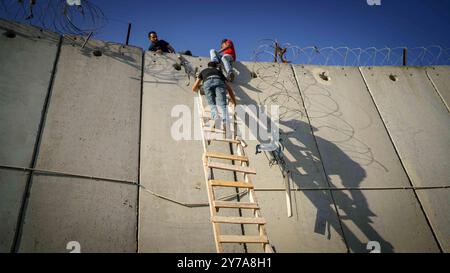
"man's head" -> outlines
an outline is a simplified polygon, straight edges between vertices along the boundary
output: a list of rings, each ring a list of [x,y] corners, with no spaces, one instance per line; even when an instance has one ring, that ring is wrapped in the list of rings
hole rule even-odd
[[[157,33],[155,31],[151,31],[148,33],[148,37],[151,42],[156,42],[158,39]]]
[[[224,38],[226,39],[222,39],[221,44],[221,49],[224,49],[228,44],[227,43],[228,39]]]
[[[213,68],[217,68],[217,63],[213,61],[209,62],[208,63],[208,67]]]

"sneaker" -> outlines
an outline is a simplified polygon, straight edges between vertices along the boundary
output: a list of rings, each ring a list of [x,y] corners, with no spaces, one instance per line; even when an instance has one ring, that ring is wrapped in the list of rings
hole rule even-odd
[[[230,72],[227,77],[228,81],[233,82],[235,77],[233,72]]]
[[[182,64],[177,63],[173,64],[174,69],[178,71],[180,71],[182,69],[181,65]]]

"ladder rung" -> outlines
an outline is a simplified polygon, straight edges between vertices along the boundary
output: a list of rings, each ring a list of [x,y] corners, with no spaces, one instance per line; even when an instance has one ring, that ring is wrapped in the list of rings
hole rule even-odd
[[[209,180],[211,186],[231,187],[240,188],[246,188],[250,189],[254,188],[253,184],[244,182],[229,181],[217,180]]]
[[[214,138],[206,138],[206,140],[211,141],[223,142],[227,142],[236,144],[240,144],[242,142],[239,140],[228,139]]]
[[[233,165],[226,164],[215,162],[210,162],[206,165],[210,168],[220,169],[225,170],[233,171],[250,174],[256,174],[256,170],[252,169],[253,168],[248,167]]]
[[[205,126],[205,127],[210,125],[210,123],[213,119],[209,117],[205,116],[200,117],[203,119],[203,126]],[[242,122],[235,120],[231,120],[230,119],[229,124],[234,124],[238,125],[243,124]]]
[[[204,131],[204,136],[205,140],[212,139],[224,139],[225,137],[224,138],[224,133],[214,132]]]
[[[213,120],[211,116],[212,115],[204,115],[200,114],[200,118],[206,119],[210,121]],[[237,123],[238,122],[239,122],[238,120],[234,119]],[[209,112],[204,112],[207,113],[211,113]],[[233,119],[230,119],[230,121],[233,120]]]
[[[211,108],[209,104],[206,104],[203,106],[204,112],[210,112]],[[227,109],[231,109],[229,105],[228,104]],[[216,107],[218,107],[217,104]]]
[[[223,130],[215,128],[205,127],[203,130],[206,132],[221,133],[227,133]]]
[[[226,154],[215,152],[208,152],[204,155],[207,157],[221,159],[233,160],[240,161],[248,162],[248,158],[244,156],[240,156],[236,155]]]
[[[219,208],[232,208],[251,209],[259,209],[259,207],[257,203],[242,202],[238,202],[220,201],[214,201],[214,207]]]
[[[269,243],[267,236],[253,236],[235,235],[220,235],[218,240],[222,243]]]
[[[231,217],[219,216],[215,216],[212,218],[212,222],[216,223],[220,223],[239,224],[265,224],[266,222],[264,218],[256,217]]]

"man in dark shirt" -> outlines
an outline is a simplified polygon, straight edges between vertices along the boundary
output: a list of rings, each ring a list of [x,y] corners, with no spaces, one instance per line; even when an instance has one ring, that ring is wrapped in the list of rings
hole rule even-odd
[[[158,40],[158,37],[156,32],[155,31],[151,31],[150,33],[149,31],[148,37],[151,42],[149,49],[149,51],[163,52],[168,53],[176,53],[173,47],[167,42],[163,40]]]
[[[217,111],[217,104],[221,108],[223,117],[222,118],[222,122],[228,123],[227,98],[227,90],[230,97],[232,104],[236,105],[235,95],[231,86],[226,78],[217,68],[217,62],[209,62],[207,68],[201,71],[195,83],[192,88],[195,93],[199,87],[201,82],[203,81],[203,88],[207,101],[211,108],[211,116],[213,120],[217,121],[219,117]]]

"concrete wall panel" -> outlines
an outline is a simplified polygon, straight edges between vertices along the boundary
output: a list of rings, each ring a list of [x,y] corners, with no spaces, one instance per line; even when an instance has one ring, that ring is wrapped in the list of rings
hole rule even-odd
[[[290,188],[294,189],[303,187],[315,188],[328,186],[320,159],[302,101],[291,66],[282,64],[260,63],[237,63],[235,67],[238,75],[233,84],[240,105],[280,105],[280,136],[284,146],[283,155],[286,165],[286,169],[291,172]],[[291,192],[291,200],[293,215],[291,219],[287,217],[287,204],[285,192],[256,192],[262,208],[262,214],[267,220],[269,238],[277,251],[282,252],[347,252],[330,191],[321,191]],[[280,165],[271,165],[268,158],[269,154],[255,154],[256,145],[265,142],[260,136],[257,140],[246,140],[248,147],[246,148],[250,163],[257,171],[254,182],[256,188],[270,188],[281,189],[285,188],[285,180],[280,169]],[[248,136],[250,121],[246,121],[246,132],[243,136]],[[256,73],[256,78],[251,77],[251,72]],[[286,237],[287,231],[290,236],[288,241]]]
[[[5,253],[10,252],[15,234],[18,219],[19,211],[21,207],[23,194],[24,194],[26,182],[28,178],[28,173],[5,170],[0,170],[0,190],[1,194],[0,203],[0,252]]]
[[[11,165],[21,167],[31,167],[37,138],[46,96],[48,91],[59,44],[59,35],[30,26],[0,20],[0,161],[0,165]],[[28,175],[21,173],[1,170],[0,175],[0,198],[1,202],[0,213],[0,252],[10,252],[16,230],[17,221]],[[15,34],[14,38],[7,38],[7,31]]]
[[[444,104],[428,79],[423,69],[416,68],[383,67],[365,68],[361,70],[390,135],[409,176],[415,186],[435,186],[450,185],[449,175],[450,161],[450,116]],[[396,81],[390,79],[391,74]]]
[[[450,111],[450,67],[448,66],[438,66],[434,67],[430,67],[426,68],[426,71],[429,78],[436,89],[436,90],[445,104],[448,110]]]
[[[38,175],[34,175],[31,196],[28,207],[23,231],[23,235],[19,251],[26,253],[32,252],[44,253],[48,252],[57,253],[67,253],[71,251],[66,248],[68,243],[72,241],[79,242],[83,253],[96,252],[113,252],[124,253],[136,251],[136,232],[137,190],[136,186],[95,180]]]
[[[138,176],[139,123],[142,54],[140,48],[130,47],[124,47],[118,44],[90,40],[84,49],[79,48],[83,42],[80,38],[74,37],[77,41],[66,38],[62,48],[47,118],[39,157],[38,166],[43,168],[50,167],[69,172],[82,173],[89,175],[131,180],[137,181]],[[101,57],[95,57],[92,52],[98,48],[104,53]]]
[[[84,175],[138,181],[139,119],[142,51],[136,48],[92,40],[81,50],[82,41],[79,37],[66,37],[62,47],[48,113],[43,133],[37,164],[37,168]],[[83,248],[87,251],[105,251],[132,252],[136,251],[137,208],[136,204],[138,191],[136,186],[126,186],[93,180],[81,184],[75,179],[34,176],[29,203],[27,208],[20,251],[67,251],[60,247],[70,239],[86,242],[95,238]],[[101,50],[103,55],[99,57],[92,55],[95,49]],[[71,194],[80,194],[72,198]],[[123,205],[126,209],[117,209]],[[75,225],[69,227],[70,222]],[[103,212],[96,216],[99,211]]]
[[[294,191],[291,193],[292,207],[292,217],[287,217],[286,212],[286,199],[285,192],[276,192],[256,191],[263,215],[267,220],[267,231],[271,242],[277,253],[343,253],[347,251],[345,243],[340,231],[341,229],[340,224],[333,206],[332,200],[328,191],[308,191],[298,192]],[[256,184],[260,178],[257,176]]]
[[[408,175],[414,186],[448,186],[450,182],[450,153],[450,116],[448,110],[427,76],[425,70],[421,68],[380,67],[370,68],[366,67],[361,69],[363,76],[372,95]],[[447,218],[447,214],[440,214],[450,209],[449,197],[446,191],[435,196],[435,191],[423,191],[419,197],[439,241],[440,245],[448,245],[449,237],[441,235],[447,234],[448,227],[445,223]],[[442,196],[445,200],[434,200]],[[438,204],[446,208],[434,207]],[[426,199],[423,195],[429,195]]]
[[[388,187],[409,186],[409,182],[397,155],[358,68],[340,67],[294,66],[299,84],[314,133],[325,170],[332,185],[336,187],[352,188],[365,187]],[[349,246],[352,251],[361,252],[367,251],[365,247],[368,241],[373,240],[379,241],[383,247],[392,251],[408,251],[408,243],[413,238],[418,242],[426,242],[432,247],[434,240],[429,227],[426,222],[425,217],[421,211],[416,209],[418,203],[413,206],[404,206],[401,210],[393,209],[399,204],[381,198],[366,199],[372,196],[382,196],[381,192],[377,195],[367,191],[350,191],[346,193],[339,191],[332,191],[342,216],[345,235],[349,240]],[[404,226],[397,220],[402,216],[412,222],[409,237],[404,231]],[[390,196],[402,199],[405,194],[399,191],[388,191]],[[377,206],[379,202],[386,202],[379,211],[375,214],[372,208]],[[360,234],[364,234],[365,240],[360,241],[354,240]],[[393,236],[390,240],[386,240],[390,235],[401,233],[405,237]],[[413,195],[408,194],[409,201],[412,205],[415,199]],[[409,251],[418,250],[417,246],[411,245]]]
[[[145,56],[145,67],[143,97],[141,160],[141,184],[159,194],[184,203],[207,203],[208,201],[202,163],[203,148],[200,138],[195,140],[194,131],[199,129],[199,121],[195,117],[194,99],[196,95],[190,90],[195,79],[191,79],[187,87],[188,78],[183,69],[177,72],[172,65],[179,61],[174,54],[159,55],[148,51]],[[215,252],[212,226],[208,207],[187,208],[169,201],[160,198],[156,198],[144,190],[140,190],[139,227],[139,252]],[[187,110],[188,122],[191,132],[186,139],[179,139],[172,134],[172,128],[182,116],[172,116],[172,111],[177,105]],[[185,57],[191,65],[200,69],[205,68],[208,60],[204,58]],[[215,178],[234,181],[233,173],[224,171],[215,171]],[[239,226],[222,227],[222,234],[240,234],[241,230]],[[229,146],[217,143],[211,149],[225,153],[229,153]],[[225,247],[226,252],[243,252],[242,246],[232,244]],[[234,193],[234,189],[219,192],[221,197]],[[238,216],[237,211],[231,212],[227,215]]]
[[[334,192],[335,200],[338,205],[345,234],[348,243],[350,247],[351,252],[364,253],[368,252],[366,244],[370,241],[375,241],[379,242],[383,253],[422,252],[439,252],[439,249],[428,226],[415,196],[412,190],[360,191],[344,191]]]
[[[372,100],[358,68],[340,67],[294,66],[306,107],[322,159],[330,182],[336,187],[381,187],[408,186],[409,182],[381,119]],[[321,77],[322,72],[326,74],[327,79]]]
[[[418,190],[417,194],[422,202],[425,211],[426,211],[431,223],[431,225],[436,234],[442,249],[444,252],[449,253],[450,251],[450,218],[449,209],[450,189],[436,189]]]

